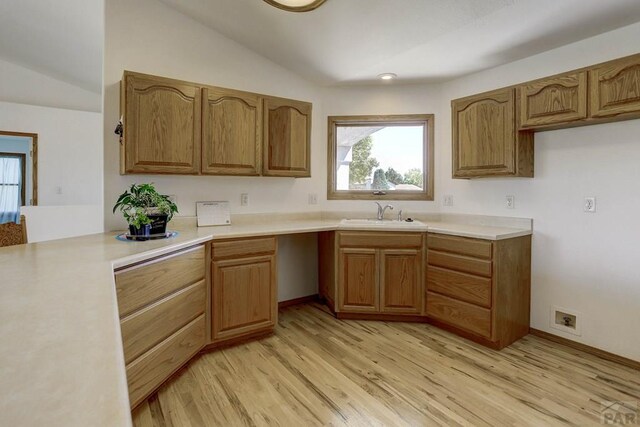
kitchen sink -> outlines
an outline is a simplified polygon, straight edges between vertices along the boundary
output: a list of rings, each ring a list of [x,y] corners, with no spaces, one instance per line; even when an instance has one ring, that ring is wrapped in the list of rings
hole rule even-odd
[[[419,221],[414,221],[410,222],[404,221],[392,220],[388,219],[380,220],[373,218],[364,218],[362,219],[342,219],[340,223],[344,225],[363,226],[395,227],[401,228],[402,227],[409,227],[424,226],[425,224]]]

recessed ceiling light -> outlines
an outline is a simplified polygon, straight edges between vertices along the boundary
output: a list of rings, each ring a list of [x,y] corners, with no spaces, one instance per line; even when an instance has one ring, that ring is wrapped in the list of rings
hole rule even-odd
[[[383,80],[391,80],[396,78],[397,76],[396,74],[392,73],[385,73],[378,75],[379,76],[377,77]]]
[[[313,10],[317,8],[327,0],[263,0],[267,3],[273,6],[287,11],[296,12],[304,12]]]

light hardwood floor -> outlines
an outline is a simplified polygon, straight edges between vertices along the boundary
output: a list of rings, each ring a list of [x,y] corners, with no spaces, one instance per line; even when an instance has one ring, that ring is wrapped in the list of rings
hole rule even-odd
[[[135,426],[196,426],[277,425],[290,426],[335,425],[383,425],[387,426],[418,425],[600,425],[601,401],[640,401],[640,371],[630,368],[530,335],[499,352],[485,348],[429,325],[412,323],[343,320],[334,319],[323,305],[306,303],[281,310],[277,332],[271,337],[199,356],[133,412]]]

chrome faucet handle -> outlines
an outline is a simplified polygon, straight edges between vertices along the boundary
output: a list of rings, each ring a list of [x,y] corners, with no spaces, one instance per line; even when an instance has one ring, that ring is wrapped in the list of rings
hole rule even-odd
[[[403,219],[402,218],[402,214],[403,210],[401,208],[398,213],[397,219],[400,223]]]
[[[380,220],[383,218],[384,211],[382,205],[378,202],[374,202],[377,206],[377,219]]]

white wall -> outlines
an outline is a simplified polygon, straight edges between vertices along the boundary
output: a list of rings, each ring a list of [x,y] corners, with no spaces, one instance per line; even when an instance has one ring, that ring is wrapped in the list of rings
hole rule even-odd
[[[318,268],[317,237],[317,233],[305,233],[307,234],[283,235],[278,237],[278,255],[277,259],[278,289],[278,301],[286,301],[319,293],[318,292]]]
[[[16,64],[0,59],[0,100],[9,102],[79,110],[99,112],[102,106],[102,98],[101,93],[95,93]]]
[[[103,218],[102,205],[77,205],[75,206],[27,206],[21,208],[21,214],[25,215],[27,226],[27,238],[30,243],[80,236],[90,234],[101,233],[103,229],[102,216]]]
[[[38,133],[38,163],[37,168],[38,206],[72,206],[79,205],[99,207],[102,213],[102,150],[103,140],[101,131],[102,127],[102,114],[97,113],[10,103],[0,101],[0,130],[6,131]],[[95,212],[89,220],[92,232],[102,231],[102,214],[96,216]],[[66,226],[51,221],[48,225],[51,228]],[[65,228],[65,235],[72,235],[77,231]],[[34,240],[42,240],[47,237],[34,234]],[[73,208],[68,208],[69,216],[74,217]],[[61,194],[57,193],[57,188],[61,189]]]
[[[637,360],[640,356],[636,325],[640,317],[640,277],[635,266],[640,252],[636,246],[636,236],[640,235],[638,183],[640,179],[640,120],[537,133],[535,139],[535,179],[515,179],[453,180],[451,164],[451,122],[450,103],[452,99],[557,73],[640,52],[640,23],[529,58],[438,85],[417,85],[334,89],[325,93],[323,108],[326,115],[353,114],[435,113],[435,188],[436,200],[432,202],[394,202],[396,206],[431,211],[526,217],[534,218],[531,326],[558,335]],[[549,327],[549,313],[552,305],[580,312],[582,335],[577,337]],[[330,202],[322,207],[333,210],[371,208],[367,202]],[[584,196],[596,196],[598,213],[588,215],[581,210]],[[454,195],[454,207],[443,207],[441,201],[444,194]],[[515,210],[506,210],[505,195],[515,195]]]
[[[316,154],[323,152],[325,134],[318,89],[296,75],[155,0],[106,0],[104,133],[105,137],[104,167],[105,171],[105,224],[107,229],[123,228],[125,224],[120,217],[112,215],[110,209],[116,198],[131,182],[154,182],[160,192],[177,195],[180,215],[195,215],[195,202],[199,200],[229,200],[232,213],[316,210],[317,206],[308,205],[308,192],[320,193],[324,186],[322,170],[325,164],[324,156]],[[119,117],[119,82],[124,69],[192,81],[314,102],[312,150],[314,154],[311,165],[313,178],[202,177],[137,175],[120,176],[118,170],[118,142],[113,130]],[[250,202],[248,207],[240,207],[240,193],[249,193]]]
[[[443,85],[442,111],[439,117],[437,156],[441,159],[437,185],[440,194],[453,194],[454,207],[441,207],[443,212],[449,211],[482,214],[534,217],[531,326],[570,339],[640,361],[640,344],[637,339],[637,324],[640,317],[640,277],[636,266],[639,254],[635,237],[640,235],[638,184],[640,180],[640,120],[537,133],[535,137],[535,179],[451,180],[451,134],[450,103],[452,99],[640,52],[640,23],[500,67],[453,81]],[[549,327],[549,312],[552,305],[581,312],[582,336],[574,336]],[[583,213],[582,208],[584,196],[596,196],[598,211],[594,214]],[[505,210],[505,195],[515,195],[515,210]]]
[[[385,83],[375,86],[362,86],[347,88],[334,88],[324,90],[322,101],[323,109],[322,126],[323,136],[320,151],[313,155],[326,157],[327,147],[327,116],[346,115],[378,115],[401,114],[426,114],[438,112],[441,107],[441,89],[439,85],[398,85]],[[322,187],[318,189],[320,199],[323,203],[323,209],[338,211],[342,210],[361,211],[370,211],[373,215],[377,209],[373,201],[346,201],[336,200],[326,201],[326,189],[327,173],[325,160],[322,168],[319,172],[322,176]],[[439,189],[436,181],[435,191],[436,197],[434,201],[390,201],[397,213],[400,208],[406,213],[411,212],[432,212],[437,210]],[[441,157],[437,151],[434,156],[434,165],[437,173],[440,168]],[[440,118],[437,114],[434,120],[435,131],[441,126],[439,122]]]

